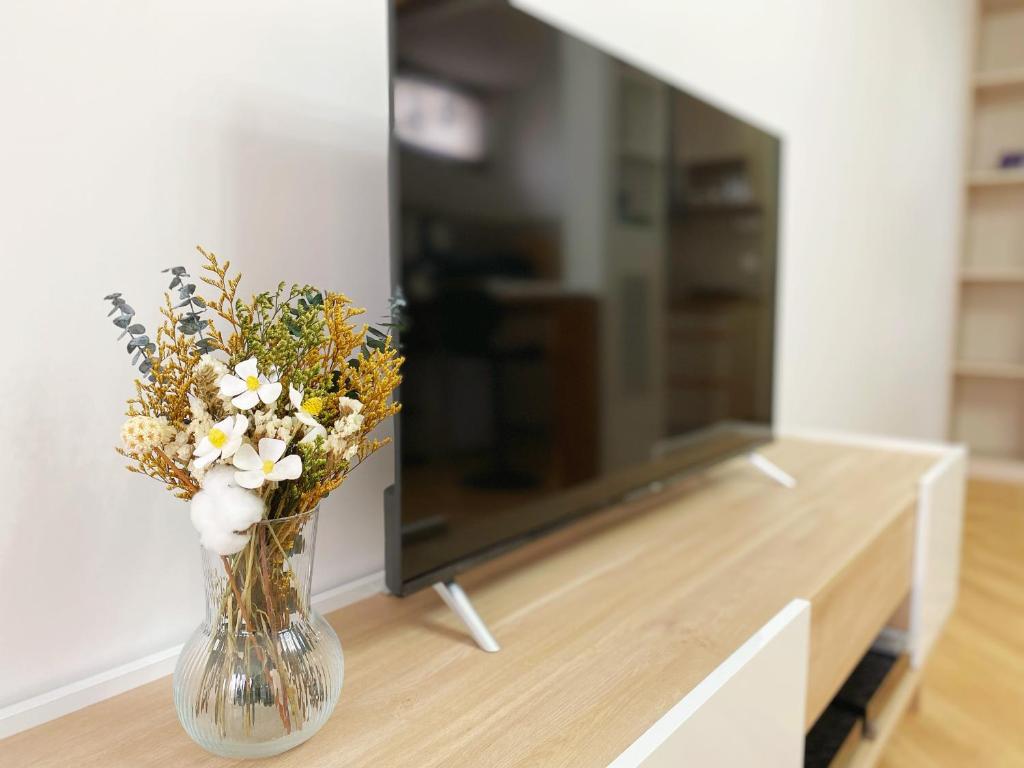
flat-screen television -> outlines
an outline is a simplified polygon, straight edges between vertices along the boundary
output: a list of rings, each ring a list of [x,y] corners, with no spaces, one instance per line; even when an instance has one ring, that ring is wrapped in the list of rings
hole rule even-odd
[[[396,479],[386,502],[387,584],[392,593],[406,594],[617,500],[753,448],[771,435],[780,141],[776,137],[660,78],[498,0],[408,0],[396,3],[393,21],[393,274],[406,302],[398,339],[406,359],[397,432]]]

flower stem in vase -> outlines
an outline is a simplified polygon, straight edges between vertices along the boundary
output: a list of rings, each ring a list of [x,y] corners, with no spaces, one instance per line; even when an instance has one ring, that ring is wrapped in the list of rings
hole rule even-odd
[[[260,550],[260,576],[266,603],[266,613],[269,625],[268,643],[275,658],[275,664],[277,672],[277,683],[281,690],[281,695],[278,699],[278,706],[286,733],[290,733],[292,729],[290,713],[289,711],[292,700],[289,689],[287,668],[280,663],[277,652],[279,617],[272,591],[266,552],[269,533],[265,530],[260,530],[258,536],[254,537]]]

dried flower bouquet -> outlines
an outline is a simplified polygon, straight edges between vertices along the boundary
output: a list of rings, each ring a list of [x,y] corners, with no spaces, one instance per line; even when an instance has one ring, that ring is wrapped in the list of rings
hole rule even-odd
[[[223,736],[230,727],[221,680],[254,660],[272,694],[284,735],[301,726],[319,695],[319,683],[285,660],[279,637],[293,613],[309,610],[288,559],[309,545],[302,537],[304,518],[361,462],[387,442],[372,436],[376,426],[400,409],[391,396],[400,381],[401,359],[387,331],[354,322],[363,312],[341,294],[295,285],[257,294],[247,302],[237,297],[240,276],[229,276],[230,264],[199,248],[204,260],[201,281],[213,292],[202,296],[184,267],[169,268],[171,282],[161,311],[162,321],[152,340],[120,293],[108,295],[114,324],[129,338],[127,349],[140,373],[121,433],[120,453],[128,460],[128,469],[160,481],[178,498],[189,501],[192,521],[205,548],[220,560],[226,582],[216,602],[215,630],[193,715],[211,714]],[[255,724],[255,711],[245,715]]]

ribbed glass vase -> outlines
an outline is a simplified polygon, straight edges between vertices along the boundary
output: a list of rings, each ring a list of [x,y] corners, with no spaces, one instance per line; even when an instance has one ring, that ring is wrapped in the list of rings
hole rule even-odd
[[[252,527],[249,542],[239,553],[223,557],[203,548],[202,554],[206,599],[206,618],[185,645],[174,673],[174,700],[179,720],[192,739],[209,751],[225,757],[250,758],[277,755],[309,739],[329,718],[342,688],[344,663],[340,641],[330,625],[310,606],[310,586],[316,536],[318,510],[307,513],[258,523]]]

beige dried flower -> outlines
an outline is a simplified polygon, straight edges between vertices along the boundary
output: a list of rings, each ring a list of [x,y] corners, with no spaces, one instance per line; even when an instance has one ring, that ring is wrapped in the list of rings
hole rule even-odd
[[[190,433],[185,430],[178,430],[172,441],[165,446],[165,452],[171,458],[177,462],[187,465],[193,454],[193,446]]]
[[[121,438],[126,452],[134,456],[144,455],[174,440],[176,431],[168,422],[166,416],[155,417],[138,415],[130,417],[123,425],[121,431]]]

